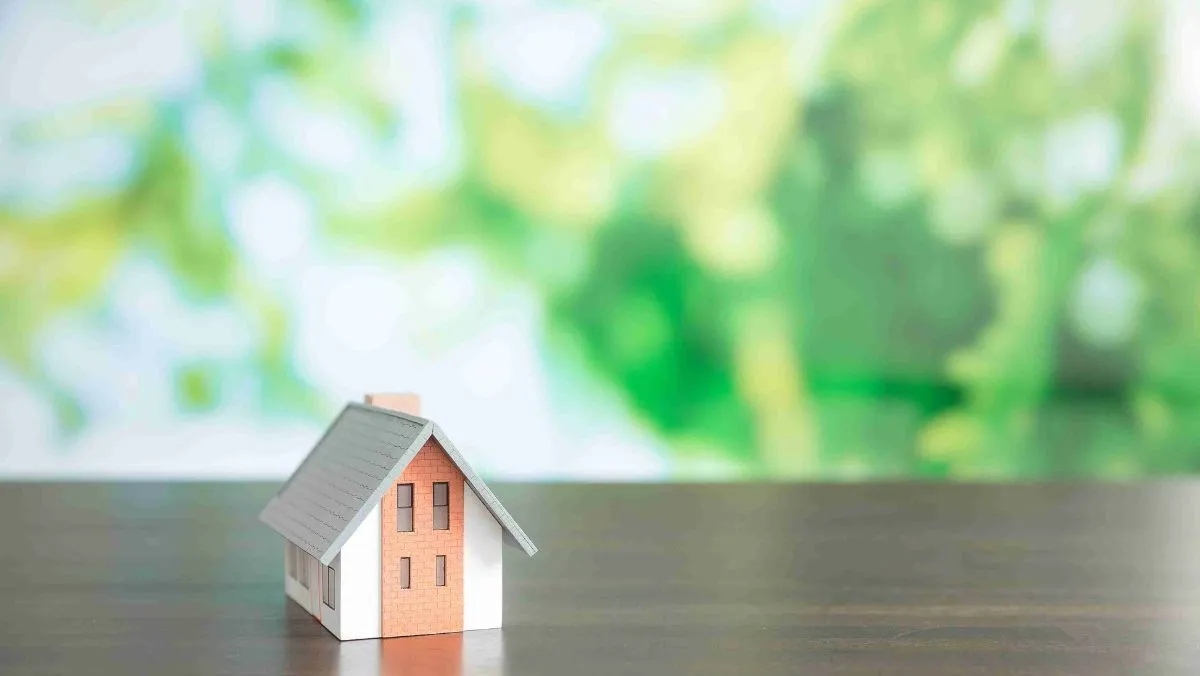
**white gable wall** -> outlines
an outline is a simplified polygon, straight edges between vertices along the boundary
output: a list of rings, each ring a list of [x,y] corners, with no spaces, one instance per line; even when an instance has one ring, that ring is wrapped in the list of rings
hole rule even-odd
[[[487,509],[468,483],[464,488],[464,512],[463,595],[464,609],[463,630],[498,628],[502,626],[503,609],[502,545],[503,539],[501,526]]]
[[[332,564],[337,571],[338,588],[336,597],[337,609],[332,611],[327,607],[322,607],[322,623],[342,640],[377,638],[381,635],[381,530],[380,507],[377,502],[367,516],[356,528]],[[336,619],[326,620],[327,615],[335,615]]]

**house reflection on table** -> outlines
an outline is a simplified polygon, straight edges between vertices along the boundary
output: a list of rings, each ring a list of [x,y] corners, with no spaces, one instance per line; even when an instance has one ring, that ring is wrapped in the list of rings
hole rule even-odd
[[[402,674],[406,676],[459,676],[465,674],[501,674],[505,673],[503,631],[498,629],[376,640],[347,641],[338,645],[336,673],[342,676],[369,674]]]

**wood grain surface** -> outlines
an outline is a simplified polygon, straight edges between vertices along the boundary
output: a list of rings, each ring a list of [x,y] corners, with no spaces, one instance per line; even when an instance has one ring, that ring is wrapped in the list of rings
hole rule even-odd
[[[456,635],[340,643],[282,594],[281,540],[254,518],[275,487],[263,484],[0,484],[0,674],[605,674],[1200,674],[1200,483],[1169,482],[1143,485],[541,485],[498,485],[495,490],[543,551],[531,560],[515,549],[505,551],[506,629]]]

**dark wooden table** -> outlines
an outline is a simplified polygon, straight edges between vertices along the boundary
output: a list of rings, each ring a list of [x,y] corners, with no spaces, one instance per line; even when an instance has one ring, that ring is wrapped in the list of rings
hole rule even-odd
[[[0,674],[433,674],[1027,674],[1200,674],[1200,483],[1174,482],[1143,485],[968,486],[964,485],[500,485],[496,491],[543,550],[534,559],[506,552],[506,629],[444,636],[340,643],[283,595],[280,539],[254,519],[274,487],[260,484],[0,484]]]

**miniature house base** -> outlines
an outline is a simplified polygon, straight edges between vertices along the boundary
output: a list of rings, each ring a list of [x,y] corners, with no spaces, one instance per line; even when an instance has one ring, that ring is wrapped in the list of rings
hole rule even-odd
[[[537,549],[436,425],[417,416],[378,407],[350,404],[259,517],[284,536],[285,592],[341,640],[420,635],[502,627],[503,616],[503,546],[507,540],[532,555]]]

